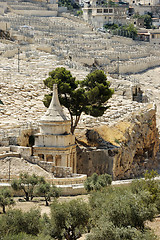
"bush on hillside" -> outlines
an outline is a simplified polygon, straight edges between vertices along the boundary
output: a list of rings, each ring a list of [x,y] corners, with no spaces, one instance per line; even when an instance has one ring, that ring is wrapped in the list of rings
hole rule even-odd
[[[96,191],[101,189],[109,185],[111,185],[112,181],[112,179],[111,175],[107,174],[103,174],[98,176],[95,172],[91,177],[88,177],[84,183],[84,186],[88,193],[89,192],[94,190]]]

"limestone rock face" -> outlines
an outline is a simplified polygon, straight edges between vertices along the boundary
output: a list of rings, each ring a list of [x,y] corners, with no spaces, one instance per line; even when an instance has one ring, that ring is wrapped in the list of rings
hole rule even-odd
[[[111,127],[104,125],[91,130],[88,130],[86,136],[88,142],[89,148],[80,148],[78,152],[77,167],[79,173],[82,172],[90,175],[94,172],[99,174],[106,173],[112,174],[113,179],[125,179],[140,176],[144,173],[146,169],[156,168],[157,160],[156,155],[159,149],[159,145],[158,130],[156,127],[156,108],[151,103],[144,108],[140,111],[133,114],[128,118],[123,121],[118,123]],[[86,138],[85,141],[86,144]]]
[[[120,143],[120,147],[118,153],[114,158],[113,173],[114,178],[117,179],[128,178],[142,175],[145,170],[155,168],[157,163],[156,159],[156,155],[159,149],[159,145],[158,130],[156,127],[156,110],[154,106],[150,104],[147,109],[141,112],[133,114],[131,118],[127,120],[132,124],[126,129],[124,136],[125,136],[125,140]]]

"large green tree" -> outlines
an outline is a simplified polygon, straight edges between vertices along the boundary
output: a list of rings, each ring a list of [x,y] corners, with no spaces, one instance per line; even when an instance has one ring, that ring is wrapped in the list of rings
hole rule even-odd
[[[35,186],[41,182],[42,180],[43,182],[43,178],[40,177],[34,174],[32,175],[27,174],[29,173],[21,173],[19,177],[19,179],[14,179],[11,184],[11,187],[16,191],[23,190],[25,194],[25,200],[27,201],[32,200],[34,196],[33,193],[34,195],[34,190]]]
[[[0,216],[0,230],[1,236],[0,234],[0,239],[3,239],[4,236],[13,235],[14,235],[18,234],[22,232],[28,234],[35,235],[39,234],[43,226],[42,224],[40,211],[37,209],[31,209],[27,212],[22,212],[22,210],[18,209],[14,210],[12,210],[8,211],[5,215]]]
[[[3,213],[6,213],[6,206],[10,206],[15,204],[15,203],[12,197],[11,192],[8,188],[3,187],[3,188],[0,189],[0,206],[2,207],[3,211]]]
[[[51,197],[56,198],[58,198],[60,194],[60,190],[54,185],[52,185],[48,183],[44,180],[45,181],[41,181],[36,187],[36,192],[35,190],[36,195],[43,196],[45,200],[46,204],[46,206],[49,206],[49,203],[47,202],[51,201]]]
[[[72,200],[68,202],[59,203],[56,201],[52,203],[51,208],[51,219],[50,234],[53,238],[58,239],[75,240],[79,238],[86,228],[89,221],[90,215],[88,204],[81,200]]]
[[[95,117],[102,116],[107,108],[106,104],[107,100],[111,97],[114,91],[110,87],[110,82],[107,81],[107,78],[104,72],[100,70],[96,70],[92,73],[88,74],[84,80],[80,82],[75,79],[67,69],[63,68],[57,68],[49,73],[49,77],[44,80],[44,84],[52,90],[53,88],[53,84],[58,84],[58,94],[61,105],[67,108],[70,114],[71,120],[71,133],[73,134],[82,113],[88,114]],[[50,102],[53,95],[45,95],[43,102],[46,107],[49,107]]]

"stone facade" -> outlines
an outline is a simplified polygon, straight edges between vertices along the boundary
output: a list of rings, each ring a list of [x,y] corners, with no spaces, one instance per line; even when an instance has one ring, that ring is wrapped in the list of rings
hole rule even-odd
[[[121,25],[126,23],[126,19],[127,15],[126,13],[127,7],[121,6],[115,6],[117,7],[111,6],[112,7],[97,6],[93,4],[94,5],[88,5],[83,8],[83,18],[97,28],[101,28],[102,27],[106,24],[111,24],[115,23],[116,24]]]
[[[44,116],[40,119],[40,133],[35,135],[35,144],[33,147],[33,155],[38,156],[41,161],[51,162],[53,166],[53,173],[54,171],[54,166],[59,167],[68,167],[72,168],[72,172],[76,173],[76,152],[75,137],[70,132],[70,120],[68,120],[64,114],[61,106],[59,102],[57,90],[57,85],[53,85],[53,91],[52,100],[49,107],[46,112]]]

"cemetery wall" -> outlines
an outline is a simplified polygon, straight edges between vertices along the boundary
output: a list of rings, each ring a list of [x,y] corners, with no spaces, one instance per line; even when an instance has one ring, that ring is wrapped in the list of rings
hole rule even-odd
[[[28,10],[30,11],[26,10],[14,10],[14,13],[28,16],[32,16],[47,17],[52,17],[50,16],[55,17],[57,16],[57,11],[55,10],[56,11],[51,11],[47,10],[49,11],[45,10],[47,11],[43,10]]]

